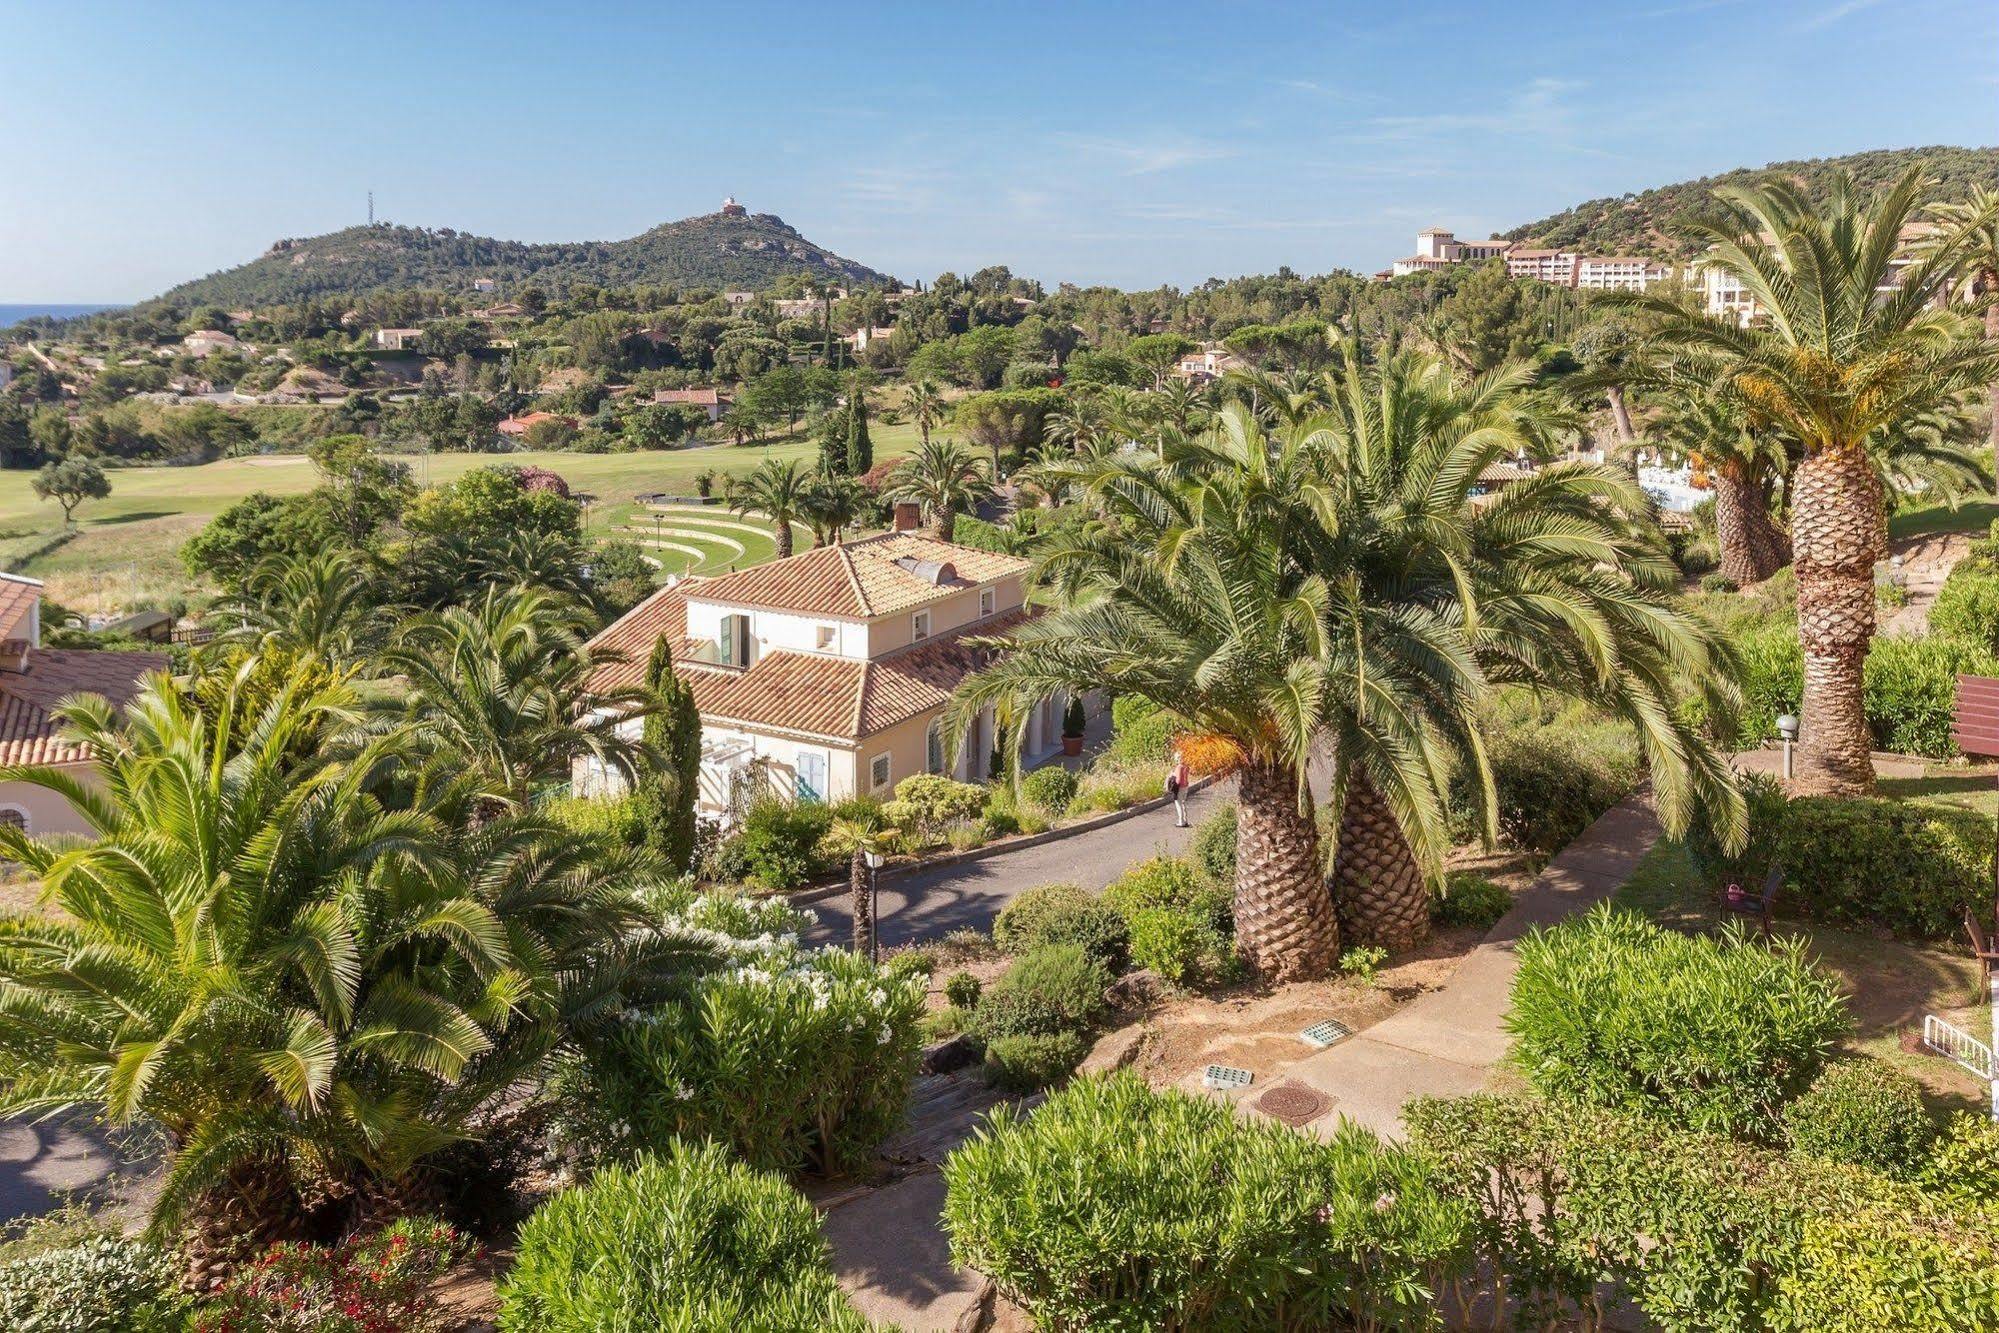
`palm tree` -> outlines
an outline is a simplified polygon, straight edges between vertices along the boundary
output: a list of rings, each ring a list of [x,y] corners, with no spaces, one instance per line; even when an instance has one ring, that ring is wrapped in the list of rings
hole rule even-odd
[[[1702,317],[1663,297],[1623,293],[1617,302],[1651,315],[1653,345],[1677,352],[1670,363],[1748,406],[1754,422],[1784,431],[1803,451],[1791,480],[1791,530],[1798,581],[1798,617],[1805,659],[1800,784],[1807,789],[1842,794],[1871,792],[1874,780],[1863,694],[1863,667],[1875,628],[1874,566],[1885,551],[1887,493],[1869,447],[1905,418],[1949,405],[1999,376],[1999,345],[1977,339],[1964,315],[1931,306],[1932,297],[1961,269],[1973,229],[1962,225],[1908,257],[1899,236],[1919,202],[1923,181],[1914,167],[1871,205],[1861,203],[1848,179],[1839,178],[1821,210],[1789,181],[1717,190],[1722,215],[1692,227],[1691,236],[1708,244],[1706,261],[1738,279],[1764,314],[1746,328]],[[1894,262],[1910,258],[1897,278]]]
[[[953,541],[957,514],[993,493],[993,486],[973,454],[949,440],[939,440],[920,445],[918,450],[903,461],[894,474],[884,497],[892,501],[916,501],[930,517],[938,541]]]
[[[213,643],[229,650],[310,655],[330,664],[349,664],[365,658],[378,644],[387,617],[377,601],[370,574],[351,551],[335,550],[304,556],[273,555],[256,564],[245,576],[241,593],[222,602],[211,614],[211,619],[224,627]]]
[[[213,719],[162,674],[119,715],[95,696],[65,705],[62,718],[96,753],[103,782],[86,784],[61,769],[19,768],[4,775],[68,798],[91,829],[83,845],[41,843],[16,828],[0,828],[0,851],[38,876],[50,915],[10,923],[0,950],[0,1114],[49,1114],[86,1107],[117,1127],[143,1120],[165,1132],[170,1150],[153,1221],[166,1231],[189,1219],[204,1225],[195,1242],[302,1232],[326,1206],[397,1202],[418,1159],[470,1136],[475,1116],[492,1113],[508,1090],[536,1074],[567,1033],[628,996],[657,996],[685,947],[641,939],[627,862],[598,862],[555,829],[505,822],[461,834],[463,797],[402,809],[381,799],[398,750],[390,741],[337,761],[322,741],[357,718],[357,699],[345,683],[282,689],[261,706],[232,690]]]
[[[801,517],[813,530],[815,545],[840,544],[844,530],[855,525],[867,510],[869,499],[864,488],[853,477],[825,477],[814,483],[804,496]]]
[[[803,516],[815,480],[804,466],[796,460],[765,459],[753,472],[729,482],[727,492],[731,511],[745,515],[755,513],[763,515],[772,525],[777,559],[785,559],[793,553],[792,523]]]
[[[641,764],[641,747],[619,734],[620,721],[649,714],[656,702],[643,688],[586,695],[585,684],[602,659],[585,645],[590,620],[583,608],[541,590],[489,587],[476,603],[412,618],[381,657],[383,672],[403,678],[403,690],[382,704],[376,728],[402,727],[407,749],[425,759],[433,772],[470,784],[479,820],[527,809],[537,789],[568,780],[576,760],[603,765],[631,781]]]
[[[1441,802],[1451,767],[1466,771],[1491,833],[1491,782],[1476,722],[1478,706],[1493,686],[1515,684],[1583,699],[1629,721],[1649,764],[1663,819],[1678,830],[1703,813],[1731,840],[1742,828],[1741,802],[1727,768],[1676,710],[1685,682],[1701,695],[1713,718],[1726,718],[1735,704],[1729,654],[1710,629],[1669,600],[1672,567],[1659,548],[1644,494],[1618,469],[1580,463],[1551,465],[1476,503],[1472,493],[1486,467],[1517,454],[1545,454],[1567,415],[1528,392],[1533,368],[1514,363],[1461,385],[1438,359],[1405,355],[1369,368],[1351,345],[1326,380],[1331,412],[1305,427],[1314,526],[1302,528],[1298,559],[1336,590],[1326,639],[1333,645],[1325,725],[1341,819],[1330,882],[1344,932],[1357,942],[1404,947],[1428,932],[1430,890],[1450,840]]]
[[[1226,411],[1210,465],[1194,476],[1151,454],[1071,463],[1065,481],[1094,492],[1117,526],[1054,535],[1043,549],[1031,578],[1050,610],[1011,633],[997,662],[963,682],[948,713],[955,743],[983,707],[993,706],[1016,753],[1032,710],[1050,697],[1107,688],[1149,699],[1183,719],[1203,749],[1225,753],[1239,780],[1235,921],[1239,948],[1256,970],[1280,981],[1322,974],[1339,956],[1339,931],[1324,882],[1306,766],[1329,693],[1326,622],[1336,591],[1292,559],[1307,479],[1297,438],[1268,443],[1243,408]]]
[[[910,385],[905,392],[904,411],[918,427],[922,446],[930,443],[932,428],[942,421],[946,410],[946,403],[942,393],[934,382],[926,379]]]
[[[878,804],[860,804],[850,813],[837,817],[829,827],[826,837],[828,848],[834,855],[845,854],[849,857],[849,882],[852,923],[852,946],[855,954],[872,954],[875,931],[871,890],[870,855],[879,857],[893,850],[900,842],[901,832],[888,821]]]
[[[1970,277],[1972,295],[1984,302],[1984,336],[1988,343],[1999,343],[1999,191],[1981,184],[1967,201],[1933,204],[1928,211],[1942,226],[1919,244],[1919,249],[1941,244],[1955,261],[1953,278]],[[1988,386],[1988,400],[1991,411],[1988,433],[1989,454],[1995,482],[1999,485],[1999,375]]]
[[[1666,458],[1687,462],[1697,457],[1711,472],[1714,486],[1715,538],[1719,554],[1719,572],[1740,588],[1765,580],[1791,561],[1790,537],[1770,515],[1770,490],[1789,467],[1784,441],[1771,429],[1754,427],[1740,403],[1709,393],[1696,392],[1671,402],[1648,444]]]

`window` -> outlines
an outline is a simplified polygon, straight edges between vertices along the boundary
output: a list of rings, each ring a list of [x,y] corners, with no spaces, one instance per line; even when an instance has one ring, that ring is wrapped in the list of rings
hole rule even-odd
[[[28,831],[28,822],[25,812],[15,807],[0,808],[0,824],[26,832]]]
[[[831,651],[834,645],[836,633],[835,627],[830,625],[817,625],[816,630],[816,646],[819,651],[824,652]]]
[[[912,639],[916,641],[927,639],[931,633],[931,614],[928,610],[916,612],[912,617]]]
[[[718,645],[720,660],[723,665],[741,667],[750,665],[749,639],[750,633],[749,616],[733,613],[724,615],[721,620]]]
[[[926,766],[927,772],[934,775],[945,772],[945,760],[942,724],[940,720],[932,723],[928,729],[926,736]]]
[[[996,605],[996,590],[988,588],[979,590],[979,614],[981,618],[990,616],[994,613]]]
[[[885,753],[872,758],[870,765],[870,778],[871,790],[875,792],[887,791],[890,785],[891,773],[890,755]]]

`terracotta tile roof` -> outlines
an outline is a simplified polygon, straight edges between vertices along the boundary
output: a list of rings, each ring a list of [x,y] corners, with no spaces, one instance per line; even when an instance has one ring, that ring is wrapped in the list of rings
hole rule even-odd
[[[25,672],[0,672],[0,764],[71,764],[89,759],[89,748],[66,741],[50,711],[62,700],[77,693],[96,693],[122,707],[136,695],[142,677],[149,672],[168,669],[170,659],[163,654],[64,649],[34,649],[29,653]]]
[[[601,694],[640,685],[653,645],[661,637],[669,638],[676,663],[687,661],[697,644],[686,636],[686,592],[703,580],[691,578],[657,591],[592,638],[590,647],[603,655],[617,654],[620,658],[600,664],[585,683],[588,692]]]
[[[697,388],[657,390],[652,397],[653,404],[680,404],[702,406],[718,406],[720,401],[719,391],[715,386]]]
[[[1478,480],[1483,483],[1501,483],[1519,480],[1533,475],[1531,470],[1506,462],[1495,462],[1484,467],[1479,475]]]
[[[892,532],[865,540],[817,548],[789,558],[706,580],[692,595],[702,600],[853,619],[866,619],[912,609],[954,593],[1028,570],[1028,560],[943,542],[912,532]],[[937,584],[900,562],[933,562],[950,567],[952,575]]]
[[[9,576],[0,576],[0,638],[30,638],[26,633],[16,633],[28,625],[40,597],[41,587],[39,583]]]

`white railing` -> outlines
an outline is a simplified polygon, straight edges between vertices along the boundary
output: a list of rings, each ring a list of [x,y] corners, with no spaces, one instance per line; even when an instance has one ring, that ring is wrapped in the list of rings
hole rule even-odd
[[[1925,1046],[1962,1066],[1978,1077],[1987,1080],[1995,1079],[1993,1047],[1934,1015],[1925,1015],[1922,1041]]]

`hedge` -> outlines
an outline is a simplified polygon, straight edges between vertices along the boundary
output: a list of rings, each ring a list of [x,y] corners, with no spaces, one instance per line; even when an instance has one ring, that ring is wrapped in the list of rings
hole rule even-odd
[[[1999,675],[1999,659],[1986,644],[1935,632],[1927,637],[1880,635],[1874,639],[1864,671],[1865,707],[1870,730],[1877,748],[1935,758],[1953,757],[1959,752],[1950,739],[1950,716],[1958,673]],[[1797,714],[1801,706],[1803,659],[1795,624],[1769,623],[1741,627],[1732,635],[1741,666],[1745,701],[1733,740],[1746,748],[1776,737],[1775,718],[1784,713]]]
[[[1840,1061],[1828,1067],[1805,1093],[1790,1104],[1784,1112],[1785,1133],[1792,1150],[1811,1157],[1863,1167],[1891,1177],[1908,1177],[1919,1171],[1939,1131],[1923,1100],[1922,1086],[1912,1077],[1876,1059]]]

